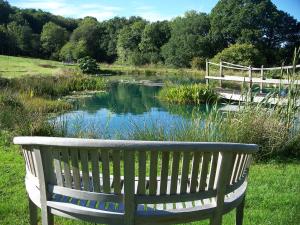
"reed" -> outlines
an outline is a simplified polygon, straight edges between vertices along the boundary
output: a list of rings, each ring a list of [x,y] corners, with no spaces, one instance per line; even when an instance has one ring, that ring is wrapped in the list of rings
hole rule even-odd
[[[217,101],[218,101],[218,94],[211,88],[203,84],[193,84],[191,85],[184,85],[170,86],[166,86],[160,91],[158,96],[160,100],[164,100],[171,103],[186,104],[194,104],[198,105],[204,103],[213,103]]]

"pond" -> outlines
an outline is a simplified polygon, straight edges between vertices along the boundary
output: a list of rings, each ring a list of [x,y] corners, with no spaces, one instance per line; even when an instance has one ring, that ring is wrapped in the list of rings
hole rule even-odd
[[[82,136],[82,134],[89,134],[92,136],[103,138],[109,138],[128,137],[133,130],[143,129],[154,125],[166,131],[173,129],[180,124],[189,123],[195,117],[206,112],[206,106],[176,105],[172,105],[160,100],[156,97],[161,87],[144,86],[140,85],[132,84],[117,83],[112,85],[109,91],[102,93],[97,93],[90,96],[79,98],[74,101],[75,109],[67,113],[61,115],[52,120],[58,124],[63,125],[65,132],[64,136]]]

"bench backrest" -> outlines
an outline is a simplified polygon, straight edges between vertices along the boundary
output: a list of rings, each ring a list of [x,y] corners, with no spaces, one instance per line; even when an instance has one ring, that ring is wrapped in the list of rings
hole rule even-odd
[[[123,203],[127,220],[131,220],[134,215],[136,204],[154,204],[184,202],[216,197],[218,207],[222,207],[225,195],[239,187],[244,183],[247,176],[251,158],[251,154],[258,150],[258,146],[247,144],[175,142],[125,141],[82,139],[39,137],[19,137],[14,139],[14,143],[22,145],[28,174],[38,179],[42,195],[47,199],[54,194],[60,194],[87,200],[100,200],[106,202]]]

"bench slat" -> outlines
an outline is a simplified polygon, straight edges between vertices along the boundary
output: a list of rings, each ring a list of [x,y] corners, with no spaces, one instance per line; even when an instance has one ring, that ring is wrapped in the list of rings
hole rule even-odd
[[[175,194],[177,193],[178,179],[179,165],[180,161],[180,157],[181,153],[176,151],[177,152],[173,152],[172,170],[171,179],[171,185],[170,194]]]
[[[103,192],[106,193],[111,193],[110,182],[110,176],[109,159],[109,151],[105,149],[106,150],[101,150],[101,156],[102,166],[103,184]]]
[[[198,179],[200,163],[201,155],[203,155],[199,152],[194,152],[193,162],[192,169],[191,185],[190,190],[191,193],[195,193],[197,189],[198,183]]]
[[[211,154],[206,152],[203,155],[202,159],[201,168],[200,182],[199,189],[200,192],[205,190],[205,189],[207,185],[207,181],[208,169],[211,156]]]
[[[138,184],[137,193],[143,195],[146,193],[146,151],[140,151],[139,154],[139,166],[138,179],[139,177]]]
[[[92,174],[93,188],[94,193],[95,192],[100,192],[100,179],[99,162],[99,156],[98,151],[92,151],[92,150],[89,152],[91,156]]]
[[[120,151],[116,150],[112,152],[113,156],[113,181],[114,193],[119,194],[121,193],[121,183],[120,174],[121,176],[120,169]]]
[[[68,149],[64,149],[62,152],[62,158],[64,170],[65,186],[69,188],[72,188],[72,179],[70,170],[69,159],[69,154]]]
[[[83,150],[85,149],[81,150],[80,149],[80,154],[82,170],[83,187],[83,190],[88,191],[90,190],[89,179],[89,175],[88,154],[87,150]]]
[[[80,174],[79,169],[78,154],[78,150],[75,150],[71,151],[72,170],[72,171],[74,186],[75,189],[80,190],[81,188]]]
[[[217,165],[219,154],[220,153],[213,153],[212,156],[211,164],[210,173],[209,177],[208,190],[210,190],[214,189],[215,183],[215,179],[216,175]]]
[[[53,149],[52,153],[54,160],[54,164],[55,172],[57,180],[57,184],[60,186],[64,186],[62,173],[61,162],[60,156],[60,152],[59,150],[55,150]]]
[[[188,179],[190,164],[190,159],[191,153],[189,152],[184,152],[183,157],[182,169],[181,180],[180,189],[180,193],[182,193],[182,194],[187,192],[187,188],[189,179]]]
[[[151,195],[155,195],[157,192],[157,175],[158,157],[158,152],[156,151],[154,151],[150,153],[150,173],[149,190],[149,194]]]
[[[160,190],[160,194],[166,194],[167,190],[168,177],[169,163],[170,153],[168,152],[162,152],[162,162],[161,173]]]

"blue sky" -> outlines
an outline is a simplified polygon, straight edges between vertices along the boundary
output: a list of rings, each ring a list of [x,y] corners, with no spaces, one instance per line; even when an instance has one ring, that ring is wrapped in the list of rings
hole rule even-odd
[[[195,10],[209,13],[218,1],[219,0],[84,0],[43,0],[45,1],[37,0],[30,0],[26,1],[16,0],[9,0],[10,4],[22,8],[37,8],[59,15],[75,18],[82,18],[86,16],[92,16],[101,21],[117,16],[123,16],[128,17],[133,15],[140,16],[150,21],[154,21],[167,19],[168,20],[174,18],[174,17],[183,15],[186,10]],[[296,18],[300,22],[300,0],[272,0],[272,2],[276,4],[279,9],[287,12]]]

